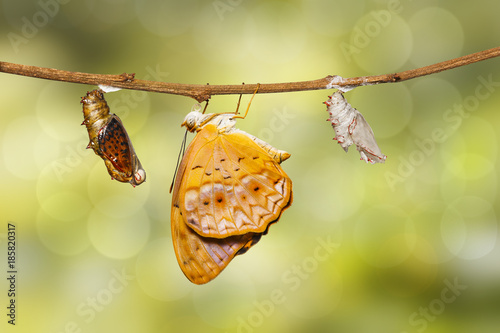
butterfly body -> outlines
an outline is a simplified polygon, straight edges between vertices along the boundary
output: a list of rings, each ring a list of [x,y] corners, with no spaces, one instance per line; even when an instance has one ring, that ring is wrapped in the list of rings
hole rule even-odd
[[[92,148],[97,155],[101,157],[104,161],[108,171],[112,178],[122,182],[130,182],[134,187],[145,181],[145,172],[136,154],[129,137],[119,117],[114,114],[110,114],[110,110],[105,100],[101,90],[93,90],[82,98],[84,120],[82,124],[86,125],[90,141],[87,148]]]
[[[278,220],[282,212],[292,203],[292,184],[290,179],[282,169],[280,163],[287,159],[290,155],[241,130],[235,128],[234,114],[210,114],[206,115],[194,111],[187,115],[183,125],[197,134],[188,148],[180,165],[173,192],[171,222],[174,247],[179,264],[185,275],[193,282],[199,284],[208,282],[217,276],[237,254],[241,254],[257,243],[262,235],[266,234],[270,225]]]

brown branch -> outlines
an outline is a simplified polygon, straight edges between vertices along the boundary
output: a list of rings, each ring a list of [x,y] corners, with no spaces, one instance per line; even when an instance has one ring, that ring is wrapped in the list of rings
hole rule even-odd
[[[180,95],[191,97],[200,102],[207,100],[213,95],[234,94],[253,94],[258,84],[226,85],[199,85],[161,82],[136,79],[134,74],[107,75],[76,72],[10,63],[0,61],[0,72],[58,81],[95,85],[101,84],[126,89],[139,90]],[[500,47],[494,48],[421,68],[390,74],[349,78],[342,78],[338,76],[329,76],[316,80],[296,82],[263,84],[259,85],[258,93],[272,93],[315,90],[336,88],[341,89],[353,88],[358,86],[397,82],[435,73],[470,64],[495,57],[500,56]]]
[[[500,47],[497,47],[471,54],[420,68],[414,69],[392,74],[379,75],[373,76],[358,77],[346,79],[343,80],[350,83],[344,85],[360,86],[383,83],[398,82],[415,78],[463,66],[477,62],[500,56]]]

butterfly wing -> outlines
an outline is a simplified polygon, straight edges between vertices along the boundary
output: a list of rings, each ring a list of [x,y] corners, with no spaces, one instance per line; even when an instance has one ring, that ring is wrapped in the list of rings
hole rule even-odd
[[[182,190],[179,194],[179,207],[187,224],[201,236],[220,238],[248,233],[264,233],[269,224],[279,219],[281,212],[291,204],[291,180],[282,169],[279,163],[258,145],[248,136],[239,132],[227,134],[218,132],[214,125],[206,125],[197,135],[196,141],[203,142],[197,151],[193,151],[189,156],[182,182]]]
[[[119,117],[113,114],[108,122],[99,132],[97,138],[99,150],[105,163],[109,173],[112,177],[122,182],[129,182],[134,186],[139,185],[145,181],[145,172],[136,154],[129,137]]]
[[[115,168],[124,174],[125,176],[129,177],[133,174],[132,155],[133,148],[131,146],[130,140],[126,131],[123,125],[117,116],[113,115],[107,125],[100,130],[98,136],[98,140],[101,151],[105,158],[109,160]]]
[[[236,255],[244,253],[249,248],[258,242],[261,236],[260,234],[254,234],[250,233],[243,235],[234,236],[221,239],[202,237],[185,224],[181,215],[179,207],[172,207],[172,213],[171,217],[172,225],[172,235],[175,253],[178,263],[186,277],[192,282],[196,284],[203,284],[210,281],[220,274],[229,263]]]
[[[236,255],[244,253],[260,239],[261,235],[266,233],[269,225],[279,219],[282,211],[289,206],[292,200],[291,181],[274,159],[245,134],[237,133],[226,134],[219,133],[215,125],[208,124],[198,133],[189,146],[180,165],[174,188],[172,200],[171,224],[174,247],[179,265],[186,276],[193,282],[199,284],[208,282],[218,275]]]

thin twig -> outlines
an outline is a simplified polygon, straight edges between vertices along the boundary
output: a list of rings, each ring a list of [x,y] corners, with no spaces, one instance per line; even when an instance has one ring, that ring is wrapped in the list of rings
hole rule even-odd
[[[492,58],[500,56],[500,47],[496,47],[490,49],[471,54],[420,68],[409,70],[397,73],[373,76],[358,77],[346,79],[343,80],[350,83],[345,85],[352,85],[357,86],[383,83],[398,82],[415,78],[451,69],[467,65]]]
[[[101,84],[126,89],[147,91],[180,95],[191,97],[200,102],[208,100],[213,95],[238,94],[253,94],[258,84],[226,85],[199,85],[161,82],[136,79],[134,74],[107,75],[76,72],[10,63],[0,61],[0,72],[58,81],[95,85]],[[338,76],[329,76],[320,79],[308,81],[282,83],[260,84],[258,93],[273,93],[315,90],[335,88],[342,89],[342,87],[349,88],[365,85],[398,82],[443,71],[500,56],[500,47],[482,51],[432,65],[397,73],[381,75],[349,78],[342,78]]]

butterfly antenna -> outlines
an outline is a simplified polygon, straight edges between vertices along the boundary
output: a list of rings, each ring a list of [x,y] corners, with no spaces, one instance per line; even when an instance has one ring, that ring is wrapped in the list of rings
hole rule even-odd
[[[182,157],[184,156],[187,138],[187,136],[188,130],[186,129],[184,137],[182,142],[177,161],[176,166],[171,184],[169,192],[170,193],[172,192],[175,182],[176,176],[179,166],[181,158]]]
[[[257,83],[257,87],[252,96],[250,100],[246,110],[244,116],[236,115],[232,118],[239,118],[244,119],[248,113],[250,106],[254,97],[258,91],[260,86],[260,83]],[[241,100],[241,96],[240,94],[240,98]],[[239,103],[238,104],[239,106]]]

